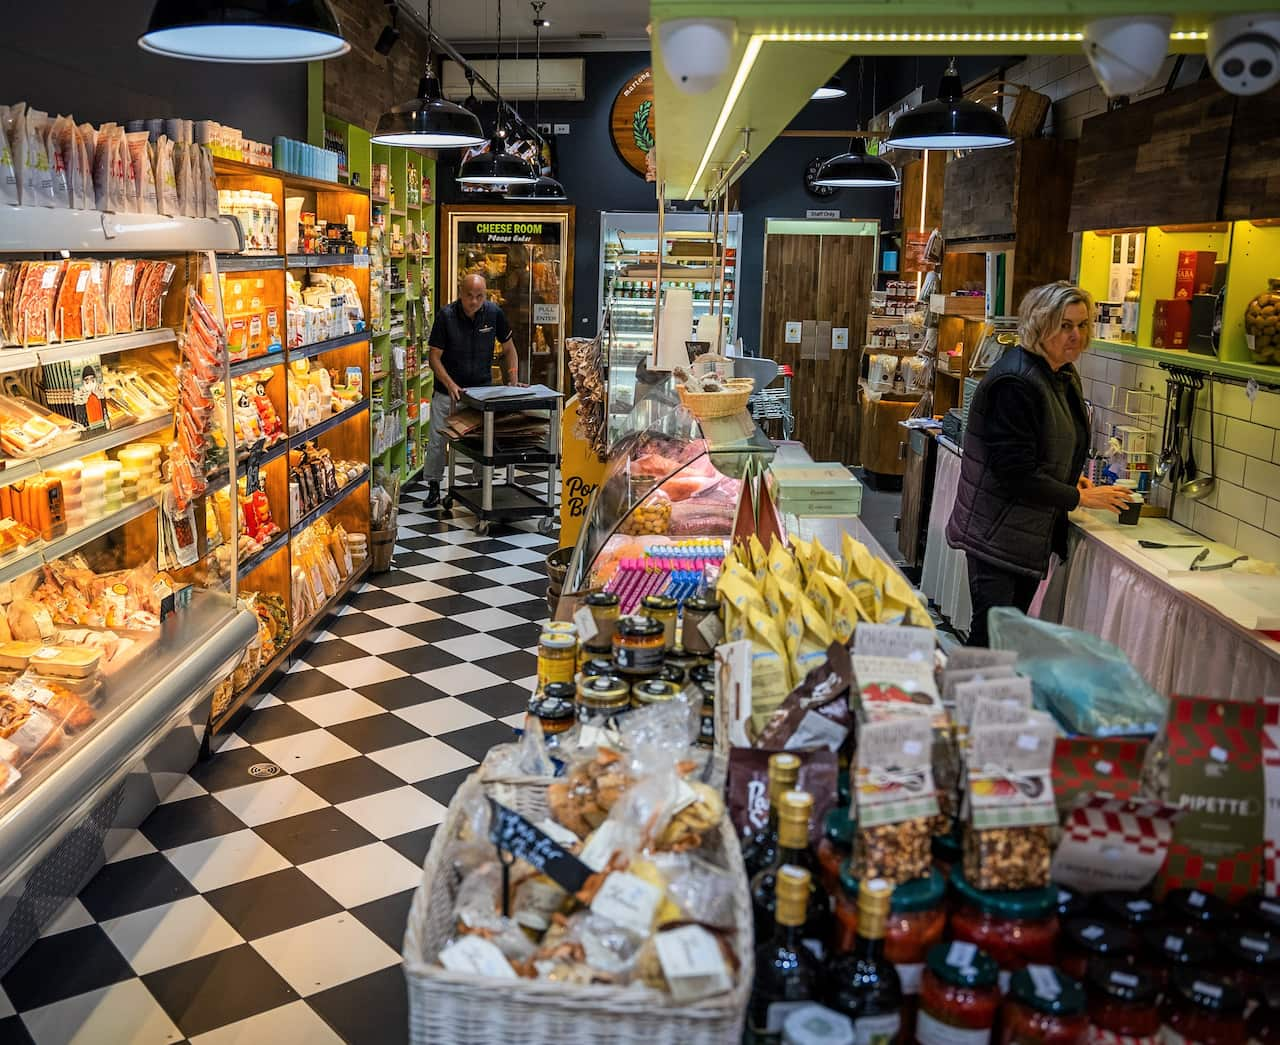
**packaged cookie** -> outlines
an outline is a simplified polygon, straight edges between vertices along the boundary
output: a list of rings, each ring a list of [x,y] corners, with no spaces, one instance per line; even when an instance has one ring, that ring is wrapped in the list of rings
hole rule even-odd
[[[979,890],[1015,890],[1046,887],[1050,879],[1051,833],[1058,822],[1052,782],[1052,762],[1056,729],[1048,716],[1032,712],[1024,723],[975,726],[969,737],[966,795],[969,823],[965,838],[963,860],[965,878]]]
[[[926,875],[931,861],[930,841],[939,809],[932,769],[933,730],[928,718],[912,716],[864,723],[859,729],[856,775],[854,784],[858,826],[853,853],[853,875],[859,879],[884,878],[900,884]]]

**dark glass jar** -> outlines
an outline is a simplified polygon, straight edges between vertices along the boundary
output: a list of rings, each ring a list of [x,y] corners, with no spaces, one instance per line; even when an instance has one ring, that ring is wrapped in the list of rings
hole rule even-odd
[[[678,652],[668,652],[661,675],[664,679],[683,685],[688,681],[688,671],[698,663],[697,658],[677,651]]]
[[[1248,1045],[1277,1045],[1280,1041],[1280,985],[1272,984],[1264,993],[1258,1004],[1249,1016],[1247,1023]]]
[[[1163,1041],[1171,1044],[1183,1042],[1199,1045],[1243,1045],[1246,1041],[1246,1027],[1244,1017],[1245,998],[1230,981],[1205,972],[1191,969],[1176,969],[1171,976],[1171,989],[1161,1009]]]
[[[1089,896],[1077,892],[1065,886],[1055,885],[1057,896],[1056,908],[1059,918],[1065,923],[1066,919],[1084,916],[1090,913],[1091,903]]]
[[[607,655],[589,658],[581,665],[581,676],[590,677],[614,674],[615,668],[611,654]]]
[[[1183,925],[1212,932],[1224,930],[1234,922],[1234,913],[1230,905],[1216,896],[1197,889],[1177,889],[1169,892],[1164,899],[1167,925]]]
[[[571,683],[550,683],[539,693],[534,693],[529,702],[526,720],[537,720],[541,726],[544,736],[549,739],[571,729],[577,720],[576,687]]]
[[[1181,968],[1204,969],[1212,963],[1217,956],[1213,938],[1198,930],[1183,927],[1167,929],[1158,925],[1148,927],[1142,934],[1143,944],[1143,964],[1154,976],[1162,989],[1167,982],[1171,971]]]
[[[714,691],[715,679],[714,665],[707,661],[700,661],[687,670],[687,680],[701,687],[711,687]]]
[[[1030,964],[1053,964],[1059,928],[1056,910],[1056,891],[1053,887],[1012,891],[980,891],[967,882],[960,865],[952,868],[950,881],[959,904],[950,917],[951,932],[956,940],[971,942],[992,957],[999,965],[1003,991],[1011,973]]]
[[[1087,983],[1089,994],[1089,1015],[1091,1039],[1099,1042],[1124,1040],[1133,1045],[1156,1045],[1159,1039],[1161,1020],[1158,1006],[1159,984],[1154,976],[1139,968],[1106,960],[1096,959],[1089,964]]]
[[[1238,926],[1220,935],[1220,939],[1225,947],[1227,956],[1226,966],[1230,969],[1234,983],[1249,1001],[1261,999],[1268,985],[1280,985],[1280,938],[1263,932],[1257,928],[1243,929]]]
[[[1064,923],[1060,940],[1060,965],[1064,972],[1077,979],[1084,979],[1089,962],[1098,958],[1112,958],[1127,964],[1136,958],[1140,943],[1138,935],[1128,929],[1087,916],[1067,919]]]
[[[1089,1025],[1085,991],[1079,982],[1046,965],[1036,965],[1016,972],[1011,978],[1009,992],[1001,1012],[1001,1045],[1086,1045]]]
[[[1280,898],[1271,898],[1259,892],[1247,896],[1237,905],[1236,910],[1238,921],[1242,926],[1262,929],[1273,935],[1280,935]]]
[[[1111,891],[1098,894],[1095,898],[1095,911],[1103,919],[1139,932],[1147,926],[1154,924],[1160,920],[1160,910],[1150,896],[1142,893]]]
[[[993,958],[970,944],[957,941],[949,944],[939,944],[930,949],[921,981],[915,1040],[920,1045],[948,1045],[968,1041],[988,1041],[999,1007],[998,966]]]

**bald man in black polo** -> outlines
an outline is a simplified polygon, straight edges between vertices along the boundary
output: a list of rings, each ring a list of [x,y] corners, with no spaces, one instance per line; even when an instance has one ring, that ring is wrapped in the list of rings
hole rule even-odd
[[[426,508],[438,505],[444,469],[444,429],[449,417],[456,407],[463,389],[492,383],[491,368],[495,342],[504,350],[502,367],[504,383],[518,385],[518,358],[509,324],[501,308],[486,299],[487,284],[483,276],[472,273],[461,280],[459,297],[438,312],[428,339],[430,363],[435,378],[430,413],[429,439],[424,461],[424,478],[427,483]]]

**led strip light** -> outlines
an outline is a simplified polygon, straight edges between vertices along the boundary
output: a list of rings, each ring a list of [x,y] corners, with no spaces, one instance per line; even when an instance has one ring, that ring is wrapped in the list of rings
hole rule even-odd
[[[959,33],[879,32],[821,32],[799,33],[777,32],[754,34],[750,37],[698,167],[684,199],[689,200],[693,198],[761,50],[765,42],[894,43],[927,42],[993,43],[1016,42],[1057,42],[1080,43],[1084,38],[1082,32],[963,32]],[[1170,34],[1171,41],[1202,41],[1207,39],[1207,31],[1177,31]]]

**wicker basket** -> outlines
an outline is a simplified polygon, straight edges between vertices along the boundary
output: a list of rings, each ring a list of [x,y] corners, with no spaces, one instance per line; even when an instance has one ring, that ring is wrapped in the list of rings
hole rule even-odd
[[[755,382],[753,378],[731,378],[726,381],[726,391],[690,393],[681,383],[676,385],[677,391],[684,406],[696,417],[702,419],[711,419],[734,415],[744,410],[754,389]]]
[[[674,1006],[668,996],[643,987],[577,986],[528,980],[492,979],[446,971],[434,960],[453,932],[453,907],[460,881],[445,857],[451,841],[458,835],[467,802],[484,793],[536,822],[547,815],[546,786],[539,783],[482,782],[474,773],[459,789],[433,839],[409,915],[403,954],[409,1004],[410,1041],[418,1045],[496,1045],[503,1042],[534,1042],[549,1045],[724,1045],[739,1042],[753,974],[753,941],[750,901],[738,844],[727,818],[707,845],[712,858],[736,877],[737,951],[742,963],[733,991],[692,1005]]]

